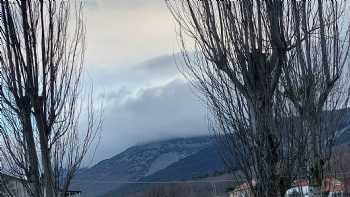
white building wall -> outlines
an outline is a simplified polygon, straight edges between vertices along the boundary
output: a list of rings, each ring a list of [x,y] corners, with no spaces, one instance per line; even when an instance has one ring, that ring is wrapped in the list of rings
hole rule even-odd
[[[17,197],[30,197],[24,185],[18,179],[14,178],[6,181],[7,183],[5,187],[3,187],[5,191],[3,191],[5,192],[0,191],[0,196],[3,197],[10,197],[11,195]],[[69,197],[81,197],[80,192],[67,192],[68,196]],[[7,189],[8,192],[6,192]],[[10,195],[9,193],[10,191]]]

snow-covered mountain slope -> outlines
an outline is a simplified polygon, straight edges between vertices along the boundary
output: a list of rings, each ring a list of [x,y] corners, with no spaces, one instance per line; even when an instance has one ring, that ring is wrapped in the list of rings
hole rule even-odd
[[[122,182],[129,181],[137,181],[144,177],[149,176],[168,167],[177,162],[213,145],[213,139],[210,137],[193,137],[195,138],[175,139],[134,146],[111,158],[100,162],[91,168],[85,170],[77,176],[73,182],[73,188],[79,189],[83,191],[83,197],[92,197],[100,195],[109,191],[114,190],[120,186]]]
[[[196,179],[203,177],[211,176],[225,171],[225,167],[219,154],[218,153],[218,147],[214,144],[213,144],[192,155],[189,156],[174,163],[167,167],[156,172],[151,175],[141,178],[138,182],[155,182],[182,181]],[[155,186],[148,184],[126,184],[121,187],[106,193],[98,197],[114,197],[127,196],[134,193],[143,191],[149,187]]]

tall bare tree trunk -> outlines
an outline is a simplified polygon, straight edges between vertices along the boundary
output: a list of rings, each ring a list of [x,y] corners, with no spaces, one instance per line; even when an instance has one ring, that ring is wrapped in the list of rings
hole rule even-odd
[[[52,1],[34,0],[22,1],[0,0],[2,19],[0,23],[0,65],[0,104],[2,112],[0,116],[0,137],[5,146],[0,148],[1,156],[5,158],[7,170],[17,177],[29,180],[23,183],[29,194],[33,197],[55,197],[66,194],[72,179],[79,168],[84,157],[92,144],[101,125],[100,113],[96,118],[92,95],[88,95],[90,100],[81,99],[83,87],[80,82],[84,66],[85,38],[85,30],[82,13],[82,4],[74,1]],[[80,104],[88,102],[86,111],[87,123],[85,127],[79,127],[79,113],[82,109]]]
[[[39,197],[43,196],[42,195],[42,192],[40,184],[39,167],[38,162],[38,158],[36,150],[36,146],[34,141],[32,125],[30,117],[30,111],[26,110],[21,118],[23,127],[24,136],[24,140],[23,140],[26,144],[26,156],[28,160],[28,171],[26,174],[30,183],[33,184],[33,188],[31,192],[32,192]]]

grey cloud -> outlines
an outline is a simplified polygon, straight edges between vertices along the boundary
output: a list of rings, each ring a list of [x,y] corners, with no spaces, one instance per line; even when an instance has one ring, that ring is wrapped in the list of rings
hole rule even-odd
[[[96,155],[96,161],[112,156],[130,145],[156,140],[177,137],[182,137],[208,134],[206,119],[206,111],[202,104],[193,93],[187,83],[180,80],[175,80],[163,86],[139,90],[135,95],[131,95],[126,91],[116,93],[114,97],[110,96],[111,101],[106,108],[104,124],[101,144]],[[123,102],[119,101],[123,98]]]
[[[156,57],[132,66],[124,67],[94,68],[89,70],[90,76],[94,81],[100,99],[104,100],[105,106],[104,123],[101,142],[94,159],[94,162],[110,157],[118,153],[124,149],[135,144],[150,141],[175,137],[182,137],[208,134],[206,112],[204,105],[197,97],[190,86],[182,76],[177,67],[183,65],[181,54],[162,55]]]
[[[207,134],[205,109],[199,102],[183,79],[177,68],[178,64],[183,64],[179,54],[171,55],[160,55],[173,53],[177,44],[175,25],[172,17],[163,0],[86,0],[87,49],[86,56],[88,79],[91,79],[94,85],[94,92],[98,97],[97,101],[104,100],[105,104],[104,124],[101,142],[96,155],[95,162],[114,155],[133,144],[160,139],[193,135]],[[148,57],[156,57],[151,59]]]
[[[144,73],[151,77],[172,77],[176,76],[184,78],[182,75],[182,72],[186,72],[187,67],[186,66],[183,55],[179,52],[171,55],[166,55],[158,56],[149,60],[143,62],[137,66],[133,68],[136,72]],[[199,57],[198,53],[192,52],[188,54],[187,54],[190,59],[194,60]]]
[[[84,2],[86,3],[84,5],[88,7],[96,7],[97,5],[97,1],[95,0],[85,0]]]
[[[184,65],[184,64],[183,58],[180,53],[176,53],[172,55],[165,55],[159,56],[143,62],[132,69],[136,72],[147,74],[148,77],[158,77],[167,78],[176,76],[180,76],[182,74],[178,71],[182,69],[180,65]]]
[[[127,67],[119,68],[121,67],[105,67],[101,68],[95,67],[90,67],[89,72],[90,78],[94,79],[94,84],[96,84],[100,89],[119,86],[138,87],[145,84],[155,82],[164,81],[168,81],[175,78],[183,78],[177,67],[179,65],[183,64],[182,56],[177,53],[172,55],[163,55],[155,57],[138,64]]]
[[[134,8],[157,3],[161,3],[161,0],[134,0],[130,1],[122,0],[86,0],[88,6],[97,6],[102,4],[105,5],[111,5],[120,7],[125,8]]]
[[[134,69],[139,69],[148,72],[155,73],[168,74],[172,74],[177,72],[176,60],[181,58],[179,54],[174,54],[176,55],[164,55],[156,57],[152,59],[146,61],[142,63]]]

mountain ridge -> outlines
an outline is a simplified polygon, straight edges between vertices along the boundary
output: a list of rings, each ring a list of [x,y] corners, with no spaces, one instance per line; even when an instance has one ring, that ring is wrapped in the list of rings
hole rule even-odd
[[[170,166],[175,163],[195,154],[202,150],[212,146],[214,143],[213,137],[207,136],[198,136],[200,137],[182,138],[171,139],[133,146],[118,154],[108,159],[102,161],[90,168],[85,170],[79,174],[77,176],[73,181],[72,188],[82,190],[83,192],[83,197],[95,197],[117,189],[122,185],[121,182],[130,181],[137,181],[145,177],[150,176],[155,173]]]
[[[136,145],[128,148],[124,151],[110,158],[101,161],[92,167],[84,170],[73,180],[73,189],[82,190],[82,197],[117,197],[124,193],[143,190],[144,185],[131,186],[123,185],[126,182],[135,182],[142,181],[146,182],[159,181],[174,181],[189,180],[198,177],[202,177],[220,171],[225,171],[224,165],[218,152],[219,148],[213,136],[197,136],[199,137],[177,138],[151,142]],[[335,142],[336,146],[350,143],[350,126],[349,119],[345,119],[338,128],[337,137]]]

